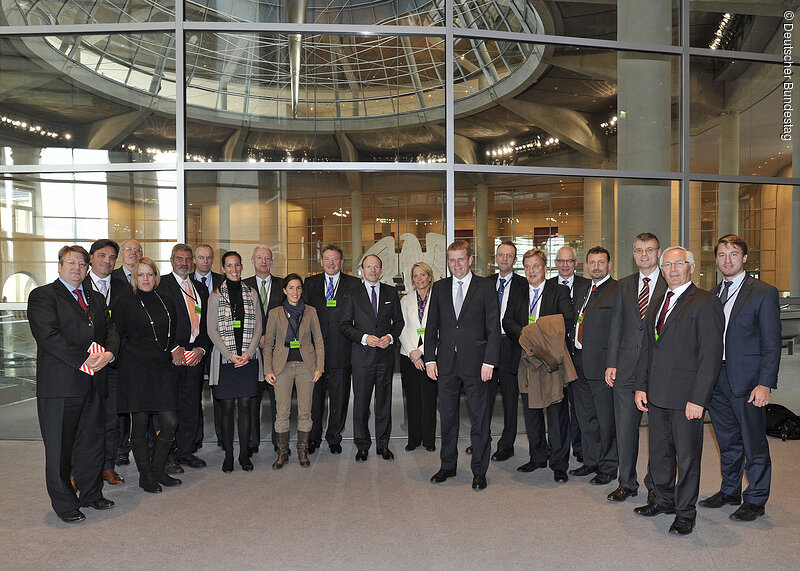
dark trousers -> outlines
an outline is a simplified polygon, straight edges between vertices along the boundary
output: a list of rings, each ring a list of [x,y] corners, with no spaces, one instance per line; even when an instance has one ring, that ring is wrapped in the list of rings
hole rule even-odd
[[[503,419],[503,429],[497,444],[497,450],[513,449],[515,442],[518,428],[519,390],[517,372],[509,370],[506,364],[510,363],[514,347],[513,343],[504,334],[501,338],[501,347],[499,364],[495,369],[495,375],[490,387],[489,406],[493,408],[498,388],[502,395]]]
[[[269,398],[271,414],[271,439],[273,447],[277,446],[277,437],[274,429],[277,411],[274,386],[268,383],[260,383],[257,396],[251,398],[250,408],[251,420],[250,439],[249,448],[259,449],[261,439],[261,412],[262,398],[265,390]]]
[[[576,349],[574,362],[578,375],[578,379],[572,383],[578,419],[581,431],[582,441],[582,450],[585,465],[596,467],[602,472],[616,476],[618,467],[618,457],[614,416],[613,391],[603,380],[590,380],[585,377],[583,372],[582,351]]]
[[[45,448],[45,469],[46,485],[55,513],[62,513],[91,503],[102,497],[103,481],[101,475],[103,465],[105,445],[103,399],[91,388],[85,396],[64,398],[37,398],[37,407],[40,427]],[[74,478],[81,497],[75,494],[70,481],[71,474]]]
[[[529,452],[531,460],[538,463],[548,463],[548,443],[550,448],[549,465],[552,470],[567,470],[569,465],[569,454],[570,450],[568,405],[566,395],[560,402],[552,404],[545,409],[537,408],[529,408],[529,399],[527,394],[523,393],[522,398],[526,431],[529,443]],[[547,417],[547,430],[545,430],[545,413]]]
[[[114,469],[118,449],[119,437],[119,420],[117,416],[117,395],[118,381],[119,377],[116,369],[109,367],[107,370],[107,396],[104,403],[105,411],[105,445],[103,470]]]
[[[465,390],[471,425],[470,436],[472,449],[471,464],[472,474],[485,476],[489,464],[491,441],[490,427],[492,410],[489,404],[490,385],[493,381],[483,382],[479,376],[461,376],[457,372],[446,375],[439,375],[438,382],[440,420],[441,426],[441,469],[456,470],[458,453],[457,447],[460,419],[459,415],[461,387]]]
[[[324,423],[325,397],[327,391],[328,397],[328,426],[325,435],[325,440],[330,444],[340,444],[347,416],[351,389],[351,368],[326,368],[325,373],[314,385],[312,400],[312,429],[308,440],[321,443]]]
[[[696,506],[699,490],[701,459],[703,443],[703,428],[702,419],[686,420],[685,409],[677,410],[660,408],[649,402],[648,407],[650,459],[649,466],[653,481],[656,503],[663,507],[674,508],[677,516],[696,519]]]
[[[131,417],[129,413],[118,414],[117,420],[118,422],[118,436],[119,434],[117,454],[128,454],[131,450],[130,436],[131,434]]]
[[[195,443],[200,417],[203,376],[204,367],[202,361],[198,364],[193,366],[182,366],[178,368],[178,379],[177,383],[178,395],[178,425],[175,438],[176,458],[184,458],[193,454],[195,449]]]
[[[731,390],[726,367],[722,367],[709,407],[709,413],[720,450],[721,458],[722,492],[731,495],[739,495],[741,491],[743,474],[747,475],[748,485],[743,494],[744,502],[763,506],[769,497],[771,480],[771,461],[766,434],[766,409],[747,402],[750,394],[743,397],[736,397]]]
[[[627,381],[617,378],[612,391],[614,399],[614,413],[619,465],[619,485],[632,490],[637,490],[639,486],[636,467],[638,459],[640,424],[642,413],[636,406],[634,399],[633,378]],[[653,490],[652,479],[648,471],[644,479],[644,483],[648,490]]]
[[[418,370],[407,356],[401,355],[400,359],[401,365],[401,377],[407,412],[408,444],[415,446],[423,445],[427,447],[435,446],[436,418],[436,411],[438,392],[436,383],[429,378],[424,370]]]
[[[572,449],[574,454],[582,453],[581,434],[574,399],[573,383],[570,383],[566,389],[569,405],[569,426]]]
[[[354,442],[359,450],[368,450],[371,445],[371,437],[369,429],[370,405],[374,389],[375,434],[376,446],[379,449],[388,447],[391,430],[391,423],[392,378],[395,364],[379,361],[370,367],[354,367],[352,375],[354,403],[353,408],[353,424]]]

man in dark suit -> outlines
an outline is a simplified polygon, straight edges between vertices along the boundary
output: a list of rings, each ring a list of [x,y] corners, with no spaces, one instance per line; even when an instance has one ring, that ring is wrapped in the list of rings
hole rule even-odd
[[[143,257],[143,250],[141,245],[136,239],[128,239],[121,243],[119,252],[122,262],[122,266],[112,271],[112,276],[130,283],[130,278],[133,266]]]
[[[273,262],[273,254],[271,248],[261,245],[255,247],[251,256],[251,261],[255,271],[255,275],[244,279],[244,283],[259,292],[258,303],[264,317],[263,321],[261,346],[263,349],[263,336],[266,330],[268,312],[281,304],[283,297],[283,278],[271,275],[271,269]],[[261,438],[261,407],[262,395],[260,391],[251,401],[251,432],[248,452],[250,456],[258,452]],[[266,385],[270,403],[272,423],[272,441],[274,450],[278,452],[277,435],[274,429],[277,409],[275,398],[274,386],[269,383],[263,383],[259,386]],[[217,405],[215,401],[215,414]]]
[[[480,490],[487,488],[486,474],[490,456],[490,441],[491,407],[488,401],[493,370],[498,363],[500,348],[499,304],[497,292],[489,279],[476,276],[469,271],[473,260],[471,245],[463,240],[456,240],[448,246],[448,265],[452,276],[435,282],[432,288],[424,346],[427,375],[438,383],[441,426],[441,468],[430,480],[438,484],[456,475],[460,396],[462,385],[466,393],[470,417],[472,455],[473,489]]]
[[[325,398],[327,391],[329,401],[328,412],[328,426],[324,436],[332,454],[342,454],[341,442],[349,405],[351,376],[351,342],[339,329],[350,289],[361,282],[355,277],[342,272],[343,252],[338,245],[326,245],[323,249],[321,257],[323,272],[310,277],[305,282],[303,289],[304,301],[316,309],[324,341],[325,355],[325,370],[323,375],[314,385],[312,407],[312,429],[309,442],[308,452],[313,453],[322,441]]]
[[[94,242],[89,251],[91,268],[83,282],[84,289],[95,291],[103,297],[107,307],[111,313],[116,302],[120,297],[133,292],[129,282],[111,275],[119,252],[119,244],[109,239],[101,239]],[[113,365],[106,369],[107,373],[107,396],[105,400],[105,431],[106,439],[104,464],[102,474],[105,481],[113,485],[123,483],[125,479],[113,469],[119,453],[120,433],[120,422],[117,416],[117,397],[118,375],[116,369]]]
[[[177,244],[173,247],[170,259],[173,270],[170,274],[163,276],[157,289],[159,294],[171,298],[177,309],[176,342],[178,353],[183,355],[184,364],[178,367],[178,425],[175,437],[176,451],[168,466],[168,473],[182,473],[181,465],[197,468],[205,467],[206,463],[194,454],[196,437],[201,416],[200,414],[204,365],[204,357],[211,347],[211,343],[206,331],[206,309],[208,305],[208,290],[192,279],[190,275],[193,257],[191,248],[185,244]]]
[[[649,468],[655,491],[655,502],[633,509],[639,515],[650,517],[663,513],[677,514],[668,532],[679,535],[692,533],[695,523],[703,439],[702,418],[710,400],[720,370],[723,346],[724,315],[720,304],[714,296],[694,286],[690,279],[695,267],[692,253],[678,245],[665,250],[661,257],[661,267],[668,289],[664,296],[653,298],[650,306],[636,373],[635,400],[638,409],[649,414]]]
[[[354,442],[357,448],[356,461],[367,460],[371,439],[368,423],[373,390],[375,395],[375,416],[376,452],[388,461],[395,457],[388,447],[391,429],[392,382],[396,357],[394,341],[399,338],[404,325],[404,321],[397,291],[394,287],[380,282],[382,271],[382,261],[377,255],[366,255],[361,265],[364,282],[352,288],[342,316],[340,331],[351,341],[352,353],[351,358],[353,366],[352,370],[354,402],[353,411]]]
[[[575,476],[585,476],[596,472],[590,483],[603,486],[616,478],[618,462],[612,389],[604,381],[610,323],[615,310],[617,282],[609,274],[611,267],[610,253],[604,248],[597,246],[587,251],[586,266],[591,277],[591,286],[582,298],[576,316],[576,324],[571,345],[573,360],[579,379],[572,383],[576,409],[582,437],[583,466],[569,472]]]
[[[741,236],[729,234],[720,238],[715,248],[717,265],[724,279],[712,292],[722,304],[725,321],[723,363],[709,406],[709,412],[721,455],[722,484],[720,491],[699,503],[703,507],[716,508],[726,504],[738,505],[744,498],[744,503],[730,515],[730,520],[751,521],[765,514],[765,504],[769,497],[771,477],[771,461],[766,435],[766,417],[765,406],[769,403],[771,390],[776,388],[781,348],[781,324],[777,289],[747,274],[743,266],[747,262],[748,244]],[[742,473],[747,475],[748,486],[742,495]]]
[[[544,316],[561,314],[564,319],[566,344],[566,333],[574,327],[575,319],[573,305],[569,297],[569,290],[564,286],[545,279],[547,268],[547,255],[542,249],[531,249],[524,254],[523,259],[527,282],[527,288],[513,292],[503,323],[505,331],[515,347],[509,366],[518,370],[521,354],[519,341],[523,328]],[[562,400],[552,404],[546,408],[548,433],[545,437],[544,411],[540,408],[529,408],[529,395],[523,392],[522,396],[525,425],[529,443],[529,461],[516,469],[521,472],[530,472],[548,466],[548,441],[550,450],[549,461],[556,483],[568,482],[569,451],[570,447],[568,402],[565,394]]]
[[[506,240],[498,246],[495,258],[499,272],[489,277],[495,285],[500,306],[501,337],[500,348],[500,357],[498,365],[494,370],[494,378],[490,385],[489,406],[493,408],[498,387],[502,394],[503,416],[503,430],[497,445],[497,450],[490,458],[495,461],[503,461],[513,456],[517,432],[519,401],[519,391],[516,366],[508,366],[517,347],[516,342],[508,338],[501,324],[510,300],[516,291],[520,296],[527,291],[526,280],[520,275],[514,273],[513,268],[517,255],[514,243]]]
[[[652,298],[662,296],[666,289],[666,283],[658,267],[658,262],[661,252],[659,239],[653,233],[641,233],[635,238],[633,256],[639,271],[619,280],[614,312],[609,333],[605,381],[612,388],[614,400],[614,412],[619,463],[619,487],[608,495],[607,500],[621,502],[638,494],[638,483],[636,469],[639,446],[639,430],[642,413],[636,406],[633,397],[636,365],[642,343],[647,309]],[[644,479],[648,492],[648,499],[652,500],[652,480],[648,472]]]
[[[575,273],[577,259],[575,250],[567,245],[560,248],[557,253],[556,264],[558,275],[550,278],[548,282],[562,284],[569,289],[576,316],[580,308],[575,305],[580,304],[591,285],[591,280]],[[573,455],[577,458],[578,462],[583,463],[583,458],[580,429],[575,408],[573,389],[573,382],[567,386],[567,394],[569,403],[570,425],[570,436],[572,445]],[[570,337],[574,331],[570,331]]]
[[[90,507],[101,510],[110,509],[115,504],[102,496],[103,479],[101,475],[105,445],[103,400],[106,395],[106,366],[118,351],[119,339],[110,319],[102,296],[82,286],[89,266],[89,254],[81,246],[65,246],[59,251],[58,280],[31,291],[28,302],[28,318],[32,333],[37,343],[37,409],[45,451],[46,484],[53,508],[63,522],[74,523],[86,519],[79,507]],[[91,353],[94,342],[105,350]],[[80,496],[75,493],[70,481],[72,474]]]

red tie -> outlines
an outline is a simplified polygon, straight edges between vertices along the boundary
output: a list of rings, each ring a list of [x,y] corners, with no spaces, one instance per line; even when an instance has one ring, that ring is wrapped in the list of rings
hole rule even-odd
[[[650,277],[643,277],[643,286],[638,298],[638,304],[640,316],[640,319],[644,319],[647,310],[649,298],[649,286],[648,282],[650,281]]]
[[[656,327],[656,334],[660,335],[665,323],[666,317],[669,310],[671,297],[673,296],[673,292],[669,291],[666,295],[665,301],[660,312]]]
[[[80,290],[76,288],[71,292],[77,296],[77,300],[79,304],[84,311],[88,313],[88,307],[82,295]]]
[[[591,294],[595,292],[598,287],[593,283],[592,288],[586,303],[583,307],[580,316],[581,316],[581,320],[579,324],[577,338],[578,342],[582,344],[583,317],[584,315],[585,317],[586,307],[588,304],[588,300],[591,296]]]

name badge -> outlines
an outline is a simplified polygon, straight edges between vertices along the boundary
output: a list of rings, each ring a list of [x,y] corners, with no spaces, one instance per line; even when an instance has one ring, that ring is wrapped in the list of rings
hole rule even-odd
[[[426,328],[424,327],[417,329],[417,333],[418,335],[422,335],[425,334]]]
[[[291,349],[299,349],[300,347],[300,342],[297,340],[293,340],[289,342],[289,345]]]
[[[580,324],[582,323],[584,318],[583,314],[582,314],[578,316],[577,322]]]
[[[326,300],[326,307],[337,307],[337,300],[333,299],[335,300]]]
[[[528,323],[531,324],[535,323],[536,319],[536,317],[531,315],[528,318]]]
[[[240,320],[234,320],[232,321],[233,325],[233,328],[237,329],[242,327],[242,324]]]
[[[194,309],[197,314],[202,314],[202,309],[199,305],[198,307],[196,304]]]

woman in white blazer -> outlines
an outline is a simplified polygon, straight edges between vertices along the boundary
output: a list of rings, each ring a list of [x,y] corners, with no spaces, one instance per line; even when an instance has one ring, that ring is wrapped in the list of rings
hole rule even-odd
[[[435,451],[436,413],[438,390],[436,384],[426,374],[423,352],[425,331],[428,313],[428,302],[433,280],[433,272],[429,265],[423,262],[417,262],[411,269],[413,291],[404,296],[400,303],[405,324],[400,337],[401,353],[401,375],[407,414],[408,440],[405,450],[409,451],[413,450],[422,444],[427,451]]]

